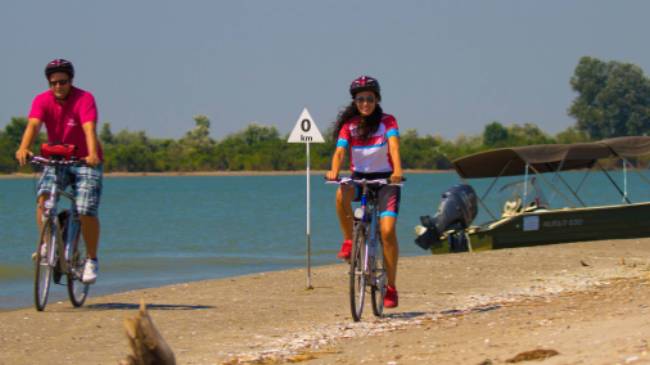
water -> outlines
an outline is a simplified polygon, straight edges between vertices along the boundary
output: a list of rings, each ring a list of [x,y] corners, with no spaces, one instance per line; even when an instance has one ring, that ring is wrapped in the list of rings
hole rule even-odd
[[[91,295],[203,279],[224,277],[305,266],[305,176],[293,176],[105,177],[101,208],[100,279],[91,289]],[[37,239],[34,217],[35,181],[28,179],[0,179],[0,295],[0,308],[11,308],[31,305],[33,268],[31,258]],[[397,228],[401,254],[407,256],[428,254],[413,243],[413,226],[418,223],[420,215],[434,214],[441,193],[460,180],[453,173],[409,174],[402,196],[402,204]],[[324,184],[322,176],[312,176],[312,264],[319,265],[334,263],[341,239],[333,204],[336,186]],[[581,192],[591,203],[620,203],[620,197],[604,177],[591,176]],[[649,200],[647,186],[634,173],[629,176],[632,200]],[[64,287],[54,286],[50,300],[66,300]],[[481,195],[491,180],[479,180],[475,186]],[[477,223],[489,219],[489,215],[481,208]],[[487,204],[497,212],[500,203],[491,198]],[[579,182],[578,174],[568,174],[567,179],[575,184]],[[613,174],[614,178],[622,183],[621,174]],[[516,178],[499,180],[506,183]]]

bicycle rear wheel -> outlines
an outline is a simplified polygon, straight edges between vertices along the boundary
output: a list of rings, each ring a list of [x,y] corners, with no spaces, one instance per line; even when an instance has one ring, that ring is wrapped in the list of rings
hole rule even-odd
[[[363,310],[365,294],[366,277],[364,267],[364,261],[366,254],[366,225],[360,222],[355,222],[352,252],[350,263],[349,281],[349,290],[351,310],[353,320],[356,322],[360,321]]]
[[[53,270],[57,260],[56,253],[56,227],[54,222],[50,217],[43,222],[41,229],[38,243],[36,247],[35,262],[34,294],[35,306],[38,311],[43,311],[47,303],[52,277]]]
[[[85,262],[87,256],[86,251],[85,244],[80,241],[79,221],[74,221],[67,227],[71,228],[69,234],[74,234],[75,236],[70,240],[72,247],[69,249],[67,261],[68,265],[67,280],[68,295],[71,302],[75,307],[79,307],[83,305],[87,297],[89,289],[89,284],[82,283],[82,278]]]
[[[371,268],[372,274],[371,279],[372,283],[371,288],[371,297],[373,312],[375,316],[380,317],[383,315],[384,304],[384,299],[386,291],[386,286],[387,280],[383,256],[383,246],[380,239],[379,239],[375,247],[375,255],[371,263]]]

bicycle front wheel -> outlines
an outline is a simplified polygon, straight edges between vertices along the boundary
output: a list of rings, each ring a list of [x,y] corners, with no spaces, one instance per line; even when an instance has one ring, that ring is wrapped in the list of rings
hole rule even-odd
[[[53,270],[57,260],[56,253],[56,225],[52,219],[48,218],[43,223],[41,229],[38,243],[36,247],[35,262],[34,294],[35,306],[38,311],[43,311],[47,303],[52,277]]]
[[[366,225],[360,222],[355,222],[352,252],[350,263],[349,281],[349,292],[352,317],[355,322],[360,321],[363,310],[365,296],[366,274],[364,265],[366,253]]]
[[[76,235],[70,241],[72,246],[70,248],[68,252],[69,257],[67,257],[68,268],[67,277],[67,285],[69,298],[74,307],[79,307],[83,305],[87,297],[89,289],[89,284],[82,283],[82,278],[86,257],[87,257],[85,245],[80,240],[79,221],[70,223],[71,230],[72,232],[67,233]]]
[[[383,256],[383,246],[380,239],[375,246],[375,254],[370,265],[372,274],[370,279],[372,283],[371,288],[371,297],[373,312],[375,316],[380,317],[383,315],[384,304],[384,296],[385,298],[387,280]],[[376,237],[380,237],[378,232]]]

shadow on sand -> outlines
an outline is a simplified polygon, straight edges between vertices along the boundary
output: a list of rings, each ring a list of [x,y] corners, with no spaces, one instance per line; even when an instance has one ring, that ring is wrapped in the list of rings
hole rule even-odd
[[[463,310],[455,309],[451,309],[440,311],[440,315],[445,316],[453,316],[462,315],[470,313],[478,313],[491,311],[500,309],[502,306],[498,304],[492,305],[479,306]],[[397,319],[412,319],[435,313],[436,312],[402,312],[396,313],[384,314],[384,318]]]
[[[384,313],[384,318],[397,319],[411,319],[423,316],[429,313],[425,312],[400,312],[398,313],[392,313],[388,314]]]
[[[120,303],[112,302],[110,303],[101,303],[91,304],[83,307],[90,310],[138,310],[141,304],[135,303]],[[199,305],[168,304],[147,304],[146,307],[149,310],[199,310],[215,308],[213,306]]]

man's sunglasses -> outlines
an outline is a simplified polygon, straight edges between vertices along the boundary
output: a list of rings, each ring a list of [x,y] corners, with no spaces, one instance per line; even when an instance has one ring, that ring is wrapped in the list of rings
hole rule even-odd
[[[57,85],[63,86],[67,85],[70,81],[69,79],[63,79],[61,80],[57,80],[49,81],[49,85],[52,87],[56,86]]]
[[[362,96],[358,96],[354,99],[356,103],[361,104],[364,102],[371,104],[376,102],[376,98],[373,96],[365,96],[367,97]]]

